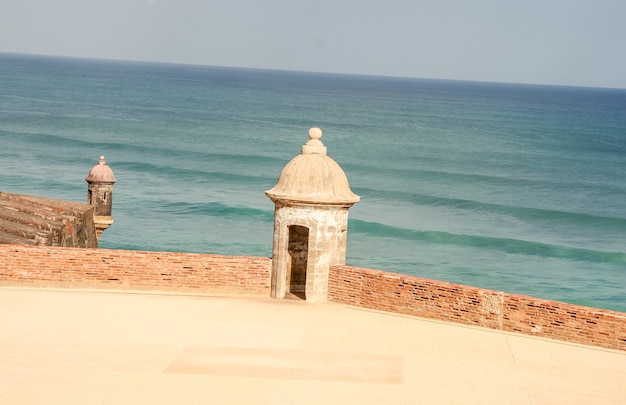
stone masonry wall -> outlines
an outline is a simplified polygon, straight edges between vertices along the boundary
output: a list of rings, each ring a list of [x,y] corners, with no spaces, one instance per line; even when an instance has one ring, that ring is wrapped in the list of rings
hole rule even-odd
[[[0,244],[0,285],[9,286],[35,286],[75,288],[97,288],[164,291],[244,293],[269,294],[271,259],[262,257],[232,256],[170,252],[157,252],[53,247],[39,246],[5,245]]]
[[[88,204],[4,192],[0,192],[0,243],[13,244],[97,248],[98,244],[94,219],[94,207]]]
[[[355,306],[439,320],[478,326],[504,331],[514,332],[619,350],[626,350],[626,313],[579,306],[565,303],[477,288],[375,270],[346,266],[332,266],[329,277],[329,301]]]

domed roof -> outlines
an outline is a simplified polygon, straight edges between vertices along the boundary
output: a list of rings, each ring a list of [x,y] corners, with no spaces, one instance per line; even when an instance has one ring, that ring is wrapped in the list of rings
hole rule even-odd
[[[327,155],[327,149],[320,140],[323,132],[318,128],[311,128],[308,132],[309,140],[302,148],[302,153],[290,161],[283,169],[275,186],[264,193],[272,200],[287,200],[301,202],[341,204],[354,204],[361,199],[351,191],[346,175],[339,165]]]
[[[104,156],[100,156],[100,159],[97,165],[94,166],[85,180],[90,183],[97,182],[112,183],[116,182],[112,169],[106,164]]]

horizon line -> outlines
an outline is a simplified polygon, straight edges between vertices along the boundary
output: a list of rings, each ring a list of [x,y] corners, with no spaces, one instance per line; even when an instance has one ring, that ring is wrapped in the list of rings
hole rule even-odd
[[[570,88],[598,89],[605,90],[626,90],[626,87],[612,87],[592,85],[568,84],[542,83],[486,80],[459,79],[436,77],[428,77],[397,75],[371,74],[365,73],[352,73],[329,71],[300,70],[266,67],[234,66],[226,65],[216,65],[199,63],[179,62],[156,60],[128,59],[86,56],[23,52],[4,51],[0,50],[0,55],[6,55],[32,57],[38,57],[71,59],[89,61],[118,62],[122,62],[146,64],[155,64],[179,66],[201,67],[231,69],[257,71],[265,71],[328,75],[365,77],[385,79],[422,80],[448,82],[492,84],[501,85],[515,85]]]

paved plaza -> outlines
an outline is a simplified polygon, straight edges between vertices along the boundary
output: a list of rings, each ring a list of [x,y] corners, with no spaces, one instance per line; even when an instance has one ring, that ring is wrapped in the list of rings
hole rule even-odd
[[[217,295],[212,296],[93,290],[36,289],[1,287],[0,298],[0,404],[412,404],[626,404],[626,353],[368,310],[330,303],[313,304],[297,300],[276,300],[259,296]]]

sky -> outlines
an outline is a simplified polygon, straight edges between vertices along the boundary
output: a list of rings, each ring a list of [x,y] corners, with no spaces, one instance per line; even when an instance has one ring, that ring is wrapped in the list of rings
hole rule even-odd
[[[259,0],[0,0],[0,52],[22,53],[144,61],[321,72],[483,81],[626,88],[626,0]]]

